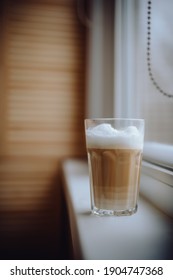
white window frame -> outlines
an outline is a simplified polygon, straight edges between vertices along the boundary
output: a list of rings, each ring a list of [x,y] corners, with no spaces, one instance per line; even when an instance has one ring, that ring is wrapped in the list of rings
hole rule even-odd
[[[114,117],[122,117],[133,118],[137,117],[137,111],[133,108],[137,108],[137,101],[134,94],[135,92],[135,86],[134,82],[135,78],[134,76],[135,70],[135,64],[133,63],[135,56],[135,0],[115,0],[115,32],[114,36],[115,54],[114,64],[115,66],[114,77]],[[133,100],[133,102],[130,101]]]
[[[86,93],[87,91],[86,100],[86,110],[85,114],[87,118],[91,118],[108,117],[113,116],[114,112],[114,104],[113,100],[114,90],[114,8],[112,10],[112,4],[114,6],[114,0],[95,0],[91,2],[91,23],[89,27],[88,34],[88,44],[86,72]]]

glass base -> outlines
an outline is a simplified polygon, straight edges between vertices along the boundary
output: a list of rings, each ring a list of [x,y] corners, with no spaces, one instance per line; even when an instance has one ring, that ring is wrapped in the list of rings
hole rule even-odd
[[[94,207],[93,206],[92,213],[93,214],[99,216],[129,216],[136,213],[137,211],[138,206],[136,204],[136,207],[131,209],[119,210],[113,210],[101,209]]]

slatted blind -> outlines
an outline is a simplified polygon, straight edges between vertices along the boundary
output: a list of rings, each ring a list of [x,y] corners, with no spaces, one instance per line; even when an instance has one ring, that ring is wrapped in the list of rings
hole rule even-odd
[[[61,232],[61,214],[62,208],[59,188],[60,164],[64,157],[85,155],[85,146],[83,126],[85,92],[84,94],[85,44],[85,30],[79,21],[77,15],[76,1],[45,0],[25,1],[10,0],[4,2],[1,30],[1,37],[3,56],[3,65],[1,69],[3,73],[3,83],[1,87],[1,123],[0,127],[1,131],[0,168],[0,233],[16,233],[29,230],[38,231],[54,231],[54,221]]]

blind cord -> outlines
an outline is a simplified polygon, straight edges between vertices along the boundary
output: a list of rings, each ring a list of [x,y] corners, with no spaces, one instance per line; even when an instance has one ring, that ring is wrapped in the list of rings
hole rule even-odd
[[[156,80],[154,76],[152,71],[151,54],[151,28],[152,10],[152,0],[148,1],[147,10],[147,64],[149,76],[152,82],[155,87],[160,93],[166,97],[171,98],[173,98],[173,94],[167,92],[161,88],[161,87]]]

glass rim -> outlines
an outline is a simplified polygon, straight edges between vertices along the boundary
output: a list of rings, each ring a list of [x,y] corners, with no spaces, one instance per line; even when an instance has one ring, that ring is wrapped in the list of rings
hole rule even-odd
[[[109,118],[105,118],[107,117],[103,118],[86,118],[83,120],[88,121],[105,121],[103,120],[108,121],[115,120],[119,120],[122,121],[120,120],[124,121],[122,120],[127,121],[145,121],[145,119],[139,118],[115,118],[117,117],[113,118],[115,117]]]

